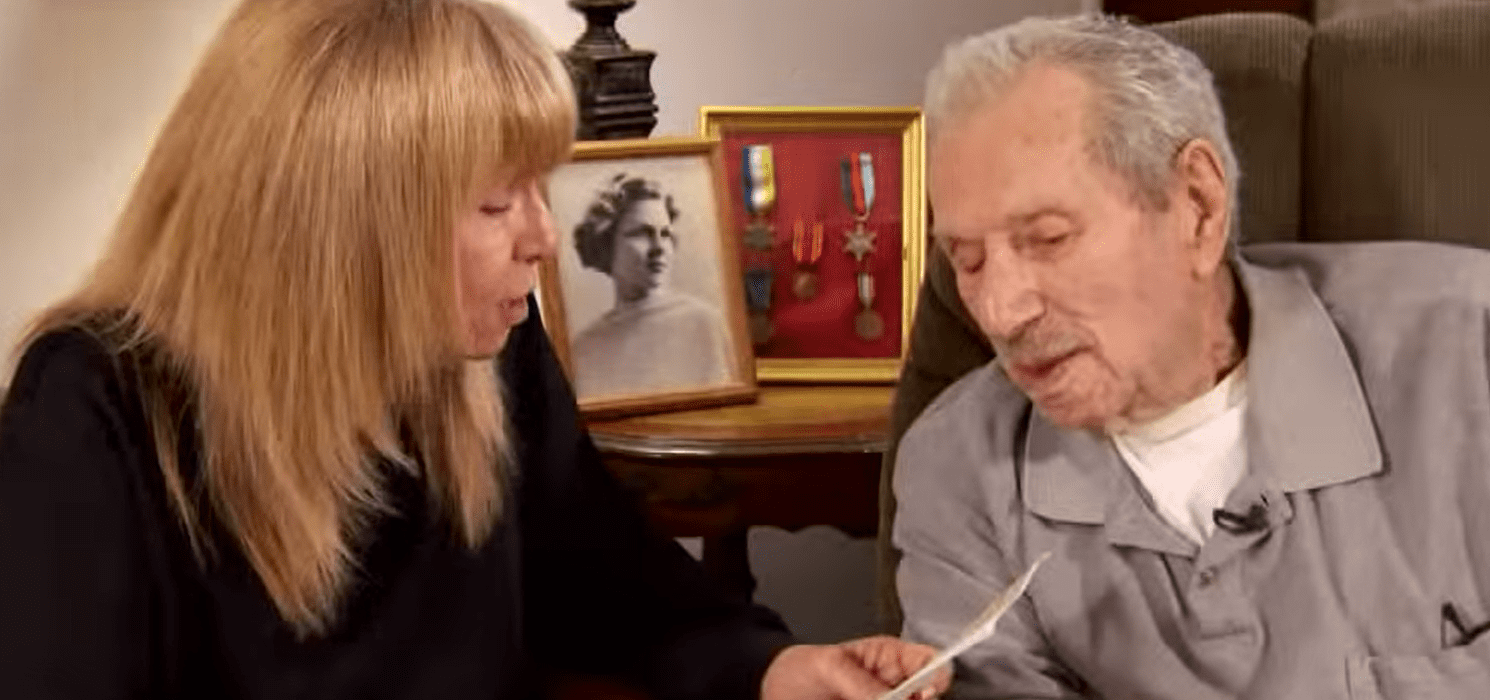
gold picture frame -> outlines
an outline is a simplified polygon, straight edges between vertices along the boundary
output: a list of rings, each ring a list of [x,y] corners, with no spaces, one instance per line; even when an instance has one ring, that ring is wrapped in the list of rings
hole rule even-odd
[[[557,236],[557,251],[540,266],[540,308],[555,351],[574,388],[581,413],[590,420],[754,401],[758,391],[739,280],[736,234],[727,222],[719,140],[696,137],[577,142],[570,161],[556,169],[547,180],[547,197]]]
[[[852,323],[844,315],[844,293],[853,304],[854,291],[843,292],[844,276],[839,274],[837,295],[831,298],[839,307],[824,310],[824,319],[798,323],[800,342],[775,344],[787,347],[783,357],[774,352],[772,339],[756,345],[756,375],[760,382],[805,383],[887,383],[896,381],[909,346],[910,327],[924,271],[926,251],[925,139],[923,115],[917,107],[704,106],[700,109],[699,126],[701,135],[720,140],[726,152],[725,171],[728,179],[739,180],[742,142],[776,143],[776,188],[783,210],[794,189],[803,185],[792,178],[792,164],[780,159],[789,152],[798,160],[840,158],[846,149],[856,149],[855,138],[887,155],[892,146],[899,158],[877,159],[878,165],[889,166],[884,160],[895,160],[899,183],[894,212],[884,211],[882,221],[898,224],[899,275],[894,323],[885,317],[886,335],[893,329],[894,341],[875,340],[875,356],[857,356],[850,340],[822,342],[821,329],[844,333]],[[804,168],[815,173],[809,186],[815,193],[807,210],[824,219],[841,222],[852,215],[842,200],[827,201],[828,191],[837,192],[837,179],[827,174],[832,163],[821,162]],[[745,223],[743,188],[728,186],[731,220],[738,231]],[[827,253],[841,255],[843,227],[828,231]],[[787,217],[772,223],[778,241],[793,235],[784,229],[804,217]],[[777,271],[771,284],[782,290],[795,290]],[[894,271],[893,259],[885,259],[881,269]],[[792,257],[777,254],[774,259],[793,265]],[[827,350],[814,355],[814,342]],[[767,297],[784,298],[786,293],[774,292]],[[851,272],[847,285],[856,286]],[[879,231],[881,243],[890,237]],[[878,291],[881,301],[890,294]]]

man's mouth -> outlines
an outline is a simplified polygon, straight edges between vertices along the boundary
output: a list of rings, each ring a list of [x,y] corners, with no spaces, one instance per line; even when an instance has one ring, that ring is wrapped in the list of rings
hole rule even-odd
[[[1052,355],[1041,358],[1025,359],[1018,360],[1008,365],[1013,372],[1021,378],[1033,382],[1038,382],[1050,378],[1064,362],[1077,354],[1080,350],[1071,350],[1056,355]]]

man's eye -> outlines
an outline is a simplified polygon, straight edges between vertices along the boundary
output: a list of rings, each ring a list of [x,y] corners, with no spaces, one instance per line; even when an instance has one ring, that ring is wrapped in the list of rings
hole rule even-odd
[[[981,245],[963,241],[947,240],[944,245],[944,251],[956,270],[966,273],[976,272],[982,266],[984,253]]]
[[[1026,240],[1026,244],[1034,251],[1047,254],[1055,252],[1061,249],[1075,237],[1076,232],[1071,229],[1060,229],[1049,232],[1032,233]]]

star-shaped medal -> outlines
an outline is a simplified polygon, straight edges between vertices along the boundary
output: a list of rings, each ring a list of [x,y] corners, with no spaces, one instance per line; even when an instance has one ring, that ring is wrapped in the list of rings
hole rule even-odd
[[[867,230],[861,222],[845,234],[846,240],[844,251],[854,257],[856,261],[862,263],[863,258],[874,251],[875,232]]]

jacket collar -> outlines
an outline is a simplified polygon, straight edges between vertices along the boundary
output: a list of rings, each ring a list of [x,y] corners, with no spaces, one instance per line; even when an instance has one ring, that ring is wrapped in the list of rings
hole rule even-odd
[[[1248,443],[1249,468],[1281,492],[1308,490],[1361,478],[1382,471],[1382,457],[1370,411],[1349,353],[1325,307],[1299,271],[1264,268],[1235,257],[1232,262],[1250,307],[1250,332],[1248,352],[1248,403],[1245,432]],[[1064,429],[1047,421],[1037,410],[1031,410],[1023,452],[1023,495],[1026,508],[1044,518],[1095,525],[1106,522],[1109,508],[1131,490],[1125,469],[1107,437],[1092,431]]]

